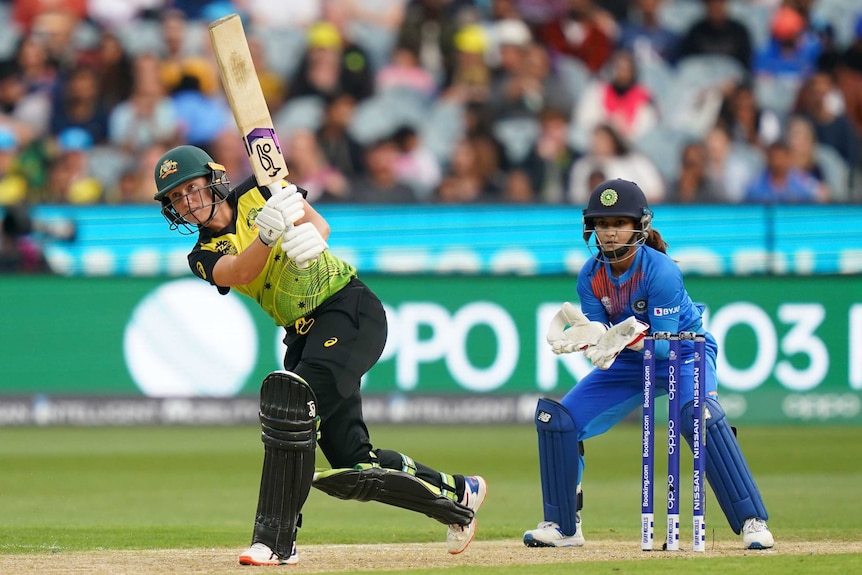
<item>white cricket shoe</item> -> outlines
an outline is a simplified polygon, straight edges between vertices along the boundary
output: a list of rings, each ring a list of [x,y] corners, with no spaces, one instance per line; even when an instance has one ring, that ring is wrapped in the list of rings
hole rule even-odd
[[[768,549],[773,547],[774,543],[774,539],[765,521],[758,518],[753,517],[746,520],[742,528],[743,538],[743,542],[746,549]]]
[[[465,476],[465,489],[463,498],[459,503],[474,511],[474,518],[469,524],[465,525],[452,524],[448,526],[447,539],[447,549],[450,554],[458,554],[464,551],[469,545],[473,539],[475,534],[477,522],[475,515],[485,498],[487,493],[487,482],[480,476]]]
[[[585,539],[582,532],[582,526],[579,511],[576,516],[576,530],[573,535],[568,536],[562,531],[557,523],[547,521],[539,523],[536,529],[525,531],[523,539],[524,544],[529,547],[580,547],[585,545]]]
[[[297,565],[299,561],[295,541],[289,557],[285,559],[281,558],[272,551],[268,546],[263,543],[258,542],[251,545],[251,547],[238,556],[240,565],[268,566],[289,565]]]

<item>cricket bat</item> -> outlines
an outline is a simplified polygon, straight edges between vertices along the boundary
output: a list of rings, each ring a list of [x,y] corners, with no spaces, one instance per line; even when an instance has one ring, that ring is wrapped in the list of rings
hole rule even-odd
[[[235,13],[209,23],[209,33],[223,87],[239,131],[242,136],[254,175],[259,186],[264,186],[283,180],[289,172],[280,147],[269,110],[266,103],[252,59],[240,17]]]

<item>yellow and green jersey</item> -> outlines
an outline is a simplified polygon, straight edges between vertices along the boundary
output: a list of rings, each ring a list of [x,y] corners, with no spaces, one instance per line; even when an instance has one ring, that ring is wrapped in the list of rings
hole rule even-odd
[[[267,314],[274,318],[276,325],[288,326],[312,312],[332,295],[339,291],[356,276],[356,270],[352,265],[339,259],[327,250],[316,261],[301,269],[284,254],[279,243],[271,249],[267,262],[259,275],[248,284],[230,287],[218,286],[213,279],[213,270],[217,261],[224,255],[238,255],[258,239],[257,216],[271,194],[267,188],[258,189],[252,177],[233,189],[226,201],[233,207],[234,221],[224,229],[215,232],[208,229],[202,229],[196,245],[188,257],[189,264],[194,274],[216,286],[221,294],[225,294],[233,289],[255,300]]]

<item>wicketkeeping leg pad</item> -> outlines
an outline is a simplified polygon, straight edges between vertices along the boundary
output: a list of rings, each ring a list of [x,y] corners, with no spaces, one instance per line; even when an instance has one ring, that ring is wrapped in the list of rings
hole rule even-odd
[[[544,520],[556,522],[568,537],[576,533],[576,515],[579,508],[579,499],[577,491],[579,480],[579,454],[581,450],[578,439],[578,432],[571,414],[563,405],[553,400],[543,398],[538,401],[535,417],[538,435],[540,472],[544,506]]]
[[[720,404],[712,398],[706,398],[705,407],[709,414],[706,425],[706,450],[707,478],[714,494],[731,527],[735,533],[739,534],[746,519],[756,517],[767,520],[768,516],[761,494],[756,484],[733,431]],[[692,440],[693,412],[692,404],[688,403],[682,410],[683,434],[690,445]]]
[[[261,436],[265,449],[258,504],[252,543],[263,542],[280,557],[285,559],[290,556],[297,529],[301,523],[301,510],[309,494],[314,474],[317,427],[317,412],[315,395],[309,385],[298,375],[285,371],[277,371],[270,374],[264,379],[261,389],[261,406],[259,414],[261,425]]]
[[[472,510],[443,495],[440,489],[406,472],[374,466],[360,469],[335,469],[318,472],[314,478],[314,487],[329,495],[345,500],[374,501],[422,513],[446,525],[468,525],[475,515]]]

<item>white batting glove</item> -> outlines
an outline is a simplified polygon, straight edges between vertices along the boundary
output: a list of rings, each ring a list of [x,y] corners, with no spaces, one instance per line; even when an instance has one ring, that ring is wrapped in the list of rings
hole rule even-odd
[[[648,324],[641,322],[634,317],[630,317],[608,329],[595,345],[588,347],[583,354],[592,361],[593,365],[604,370],[609,368],[623,349],[628,348],[638,351],[643,347],[643,338],[645,333],[649,328]]]
[[[295,185],[292,190],[288,187],[282,188],[280,182],[268,186],[272,194],[258,214],[255,221],[259,231],[259,237],[264,244],[270,247],[274,246],[278,242],[288,225],[282,213],[281,205],[289,200],[291,194],[296,194]]]
[[[546,336],[554,354],[570,353],[576,351],[582,351],[588,347],[595,344],[608,328],[600,322],[592,322],[582,313],[580,309],[568,302],[565,302],[550,323]]]
[[[302,195],[293,183],[284,188],[288,193],[285,199],[279,203],[279,207],[287,227],[293,225],[304,216],[304,203]]]
[[[287,257],[294,261],[298,266],[303,267],[309,262],[316,260],[328,247],[328,245],[314,225],[310,222],[306,222],[296,226],[289,226],[283,236],[281,246]]]

